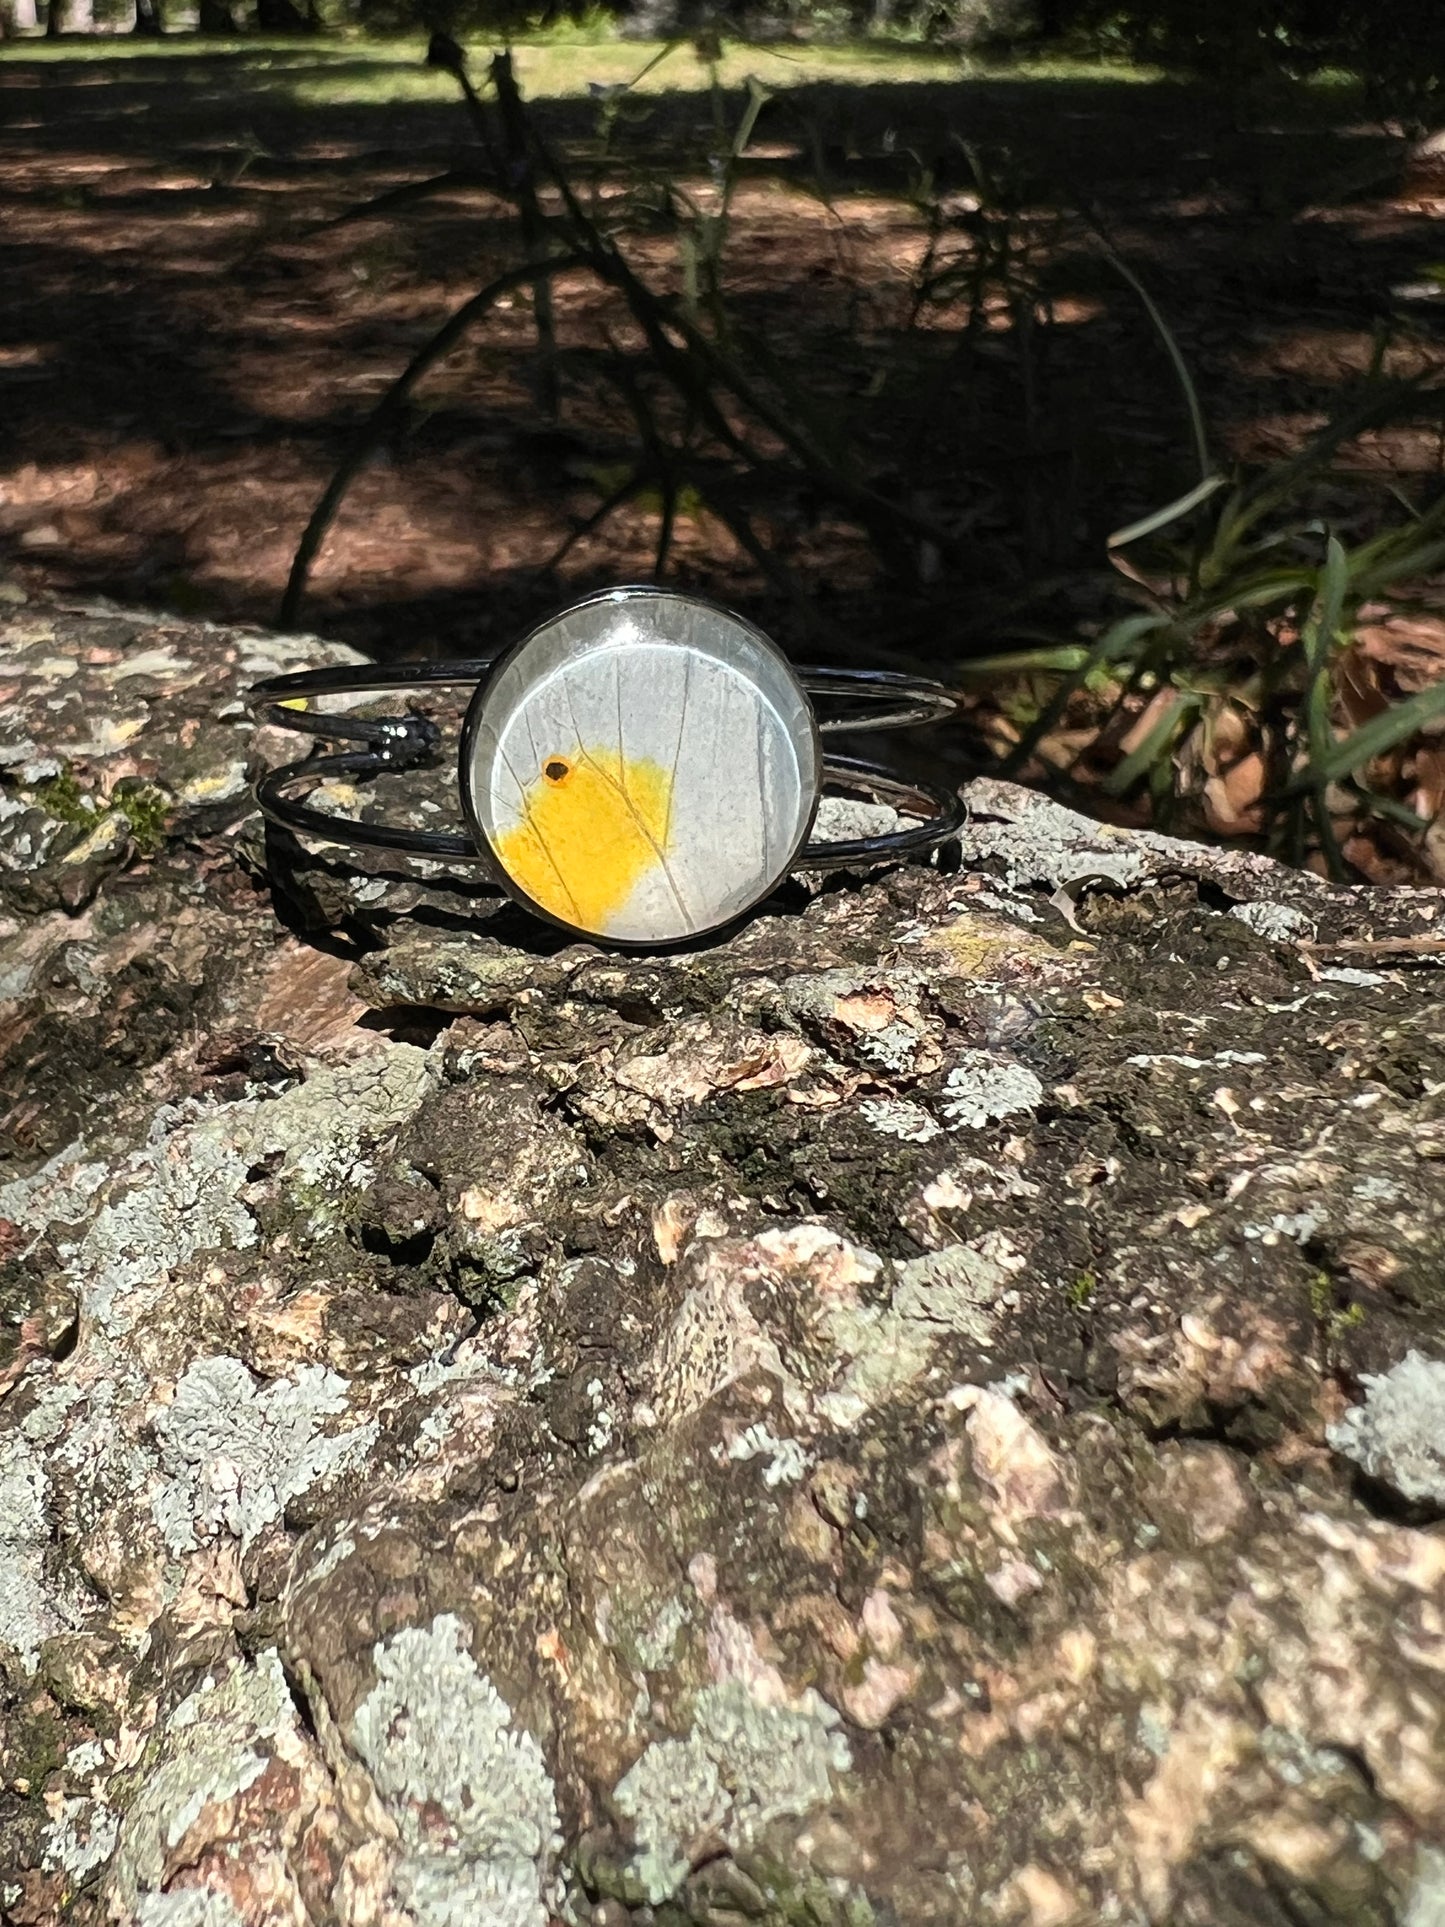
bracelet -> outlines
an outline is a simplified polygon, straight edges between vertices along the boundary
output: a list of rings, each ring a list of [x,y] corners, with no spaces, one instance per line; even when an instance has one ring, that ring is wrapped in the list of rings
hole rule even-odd
[[[793,668],[770,640],[745,619],[697,597],[639,585],[598,592],[561,611],[497,657],[374,668],[330,668],[273,677],[247,692],[257,720],[357,748],[294,762],[261,778],[255,795],[267,819],[327,841],[485,867],[496,886],[531,912],[576,934],[646,948],[696,938],[731,924],[766,898],[790,871],[858,867],[926,853],[958,833],[964,809],[955,791],[902,779],[865,761],[822,753],[823,734],[921,725],[951,714],[955,700],[937,683],[892,672]],[[338,817],[303,802],[297,792],[329,777],[357,778],[434,763],[442,737],[436,723],[417,713],[371,720],[309,707],[315,698],[472,685],[460,736],[458,786],[465,833],[428,831]],[[809,841],[824,786],[882,803],[920,821],[887,834],[827,842]]]

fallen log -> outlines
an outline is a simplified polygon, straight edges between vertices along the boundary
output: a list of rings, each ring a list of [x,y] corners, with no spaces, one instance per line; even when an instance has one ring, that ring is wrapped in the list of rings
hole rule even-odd
[[[615,956],[550,935],[464,881],[265,842],[246,785],[293,750],[250,726],[240,694],[258,676],[347,658],[334,645],[105,609],[21,606],[0,615],[0,1911],[8,1922],[270,1927],[298,1921],[485,1927],[906,1927],[1438,1922],[1445,1907],[1445,1044],[1439,892],[1341,890],[1258,857],[1100,827],[1011,785],[975,782],[960,862],[798,887],[728,940],[661,957]]]

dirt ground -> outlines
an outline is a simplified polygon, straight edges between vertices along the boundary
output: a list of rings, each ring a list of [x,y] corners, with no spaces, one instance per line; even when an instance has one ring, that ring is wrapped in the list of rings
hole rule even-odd
[[[1112,608],[1106,534],[1188,487],[1194,475],[1186,414],[1159,335],[1090,232],[1094,220],[1156,297],[1192,368],[1221,455],[1265,460],[1295,447],[1366,364],[1383,325],[1398,368],[1434,367],[1442,357],[1438,219],[1445,206],[1445,162],[1413,155],[1344,90],[1244,101],[1137,76],[918,77],[817,80],[759,51],[769,82],[805,77],[763,108],[735,203],[726,277],[734,310],[839,421],[878,490],[950,525],[959,543],[949,563],[914,555],[910,581],[887,576],[855,526],[804,490],[759,488],[746,507],[804,591],[790,604],[705,507],[680,515],[668,576],[745,608],[797,650],[935,664],[1086,631]],[[465,111],[408,47],[192,51],[121,57],[87,49],[56,61],[25,45],[0,54],[0,576],[31,592],[83,589],[184,613],[271,623],[306,519],[369,409],[450,311],[518,255],[514,217],[484,188],[463,189],[337,225],[358,204],[477,158]],[[607,343],[642,361],[610,300],[579,274],[557,283],[564,405],[560,430],[539,413],[527,297],[514,297],[425,381],[401,426],[359,476],[317,560],[302,622],[384,656],[472,651],[505,641],[571,591],[651,573],[661,506],[645,496],[578,536],[634,450],[632,422],[589,372]],[[607,84],[649,48],[575,48],[572,85],[598,67],[591,93],[564,99],[539,68],[541,125],[590,190],[705,181],[717,110],[691,53],[672,69],[691,90],[651,94],[598,158]],[[950,247],[1004,236],[1038,289],[1025,340],[995,290],[972,334],[963,304],[915,315],[913,287],[928,241],[916,197],[925,178],[939,187]],[[1440,433],[1423,423],[1355,447],[1354,465],[1405,485],[1440,473]],[[630,259],[658,288],[681,286],[678,233],[660,216],[626,241]],[[1414,670],[1445,651],[1445,630],[1429,623],[1407,639]],[[1364,526],[1378,509],[1342,495],[1337,514]],[[745,95],[734,88],[720,104],[724,126],[735,126]],[[989,171],[981,206],[968,149]]]

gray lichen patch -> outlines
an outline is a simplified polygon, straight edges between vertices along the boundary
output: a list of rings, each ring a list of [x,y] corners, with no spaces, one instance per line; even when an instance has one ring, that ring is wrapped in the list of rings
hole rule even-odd
[[[1415,1876],[1402,1919],[1401,1927],[1445,1927],[1445,1850],[1423,1844],[1419,1852]]]
[[[1445,1363],[1412,1350],[1386,1374],[1364,1375],[1365,1403],[1353,1408],[1327,1431],[1330,1444],[1371,1476],[1393,1487],[1407,1500],[1445,1507]]]
[[[108,1883],[114,1907],[123,1916],[136,1909],[142,1895],[161,1888],[169,1859],[210,1804],[230,1800],[258,1781],[274,1754],[295,1754],[302,1744],[296,1715],[275,1649],[267,1649],[253,1665],[238,1664],[222,1679],[209,1678],[175,1708],[151,1747],[138,1790],[125,1815]]]
[[[165,1894],[149,1893],[140,1897],[135,1916],[135,1927],[244,1927],[242,1917],[227,1894],[185,1887]]]
[[[860,1114],[871,1127],[882,1135],[895,1137],[905,1142],[925,1143],[941,1134],[943,1127],[920,1105],[905,1098],[864,1099],[859,1106]]]
[[[812,832],[813,840],[820,842],[850,841],[893,833],[912,820],[904,817],[890,805],[853,798],[828,795],[819,800]]]
[[[350,1739],[399,1829],[403,1853],[392,1874],[397,1897],[421,1927],[547,1927],[547,1898],[561,1841],[553,1785],[537,1741],[513,1722],[510,1709],[471,1656],[461,1620],[445,1613],[423,1628],[406,1628],[374,1647],[375,1684],[352,1716]]]
[[[84,1282],[82,1302],[86,1315],[112,1336],[125,1328],[133,1309],[127,1302],[135,1291],[155,1287],[164,1274],[177,1270],[198,1252],[231,1246],[242,1247],[255,1243],[256,1225],[239,1198],[247,1161],[229,1132],[212,1124],[181,1133],[175,1141],[148,1147],[133,1158],[117,1192],[100,1211],[80,1247],[76,1266]]]
[[[84,1313],[113,1337],[125,1329],[157,1292],[161,1280],[204,1251],[254,1246],[259,1236],[256,1218],[242,1199],[249,1170],[274,1165],[273,1180],[305,1205],[305,1224],[318,1233],[337,1215],[337,1198],[372,1175],[365,1153],[379,1136],[400,1126],[418,1107],[434,1075],[424,1053],[409,1045],[384,1043],[378,1050],[355,1063],[318,1071],[305,1082],[269,1101],[251,1100],[210,1108],[191,1121],[163,1113],[155,1119],[151,1143],[132,1156],[74,1256],[74,1268],[83,1283]]]
[[[467,936],[447,941],[431,931],[423,937],[402,937],[364,959],[352,973],[352,988],[376,1009],[419,1004],[481,1016],[507,1011],[528,994],[554,991],[567,980],[568,966],[565,959],[541,958],[490,939]],[[586,952],[579,949],[571,962],[572,969]]]
[[[787,1019],[820,1038],[839,1053],[896,1075],[922,1075],[935,1068],[940,1060],[937,1035],[942,1027],[923,1010],[924,976],[913,968],[866,971],[836,970],[790,978],[782,988],[781,1009]]]
[[[46,1479],[43,1467],[31,1451],[23,1434],[18,1432],[0,1440],[0,1539],[16,1542],[43,1540],[47,1533],[45,1513]]]
[[[771,1227],[750,1241],[698,1239],[682,1267],[690,1285],[654,1352],[652,1369],[658,1405],[667,1412],[693,1410],[752,1371],[768,1372],[780,1381],[788,1410],[798,1422],[849,1427],[881,1404],[904,1396],[928,1370],[939,1347],[950,1340],[983,1347],[995,1334],[995,1305],[1026,1261],[1021,1250],[1002,1232],[950,1246],[896,1266],[892,1292],[879,1294],[888,1269],[876,1254],[813,1222]]]
[[[323,1422],[347,1411],[348,1382],[324,1367],[303,1366],[294,1380],[280,1380],[259,1388],[244,1364],[223,1356],[196,1360],[177,1383],[174,1399],[154,1419],[165,1482],[152,1496],[152,1511],[169,1549],[178,1556],[225,1532],[238,1537],[244,1551],[265,1527],[282,1516],[286,1504],[322,1478],[359,1463],[376,1438],[377,1426],[372,1420],[332,1434],[322,1430]]]
[[[949,1338],[980,1348],[992,1342],[996,1325],[995,1305],[1025,1261],[1005,1235],[988,1233],[982,1241],[948,1246],[897,1266],[895,1290],[886,1304],[840,1301],[828,1304],[823,1322],[843,1368],[817,1401],[818,1412],[831,1423],[847,1428],[887,1401],[902,1398],[925,1376],[939,1347]]]
[[[1055,890],[1089,878],[1122,887],[1145,881],[1152,868],[1142,840],[1091,820],[1041,795],[1021,791],[1011,784],[985,781],[970,785],[971,812],[962,837],[966,855],[977,861],[996,860],[1009,885],[1043,883]]]
[[[775,1820],[804,1817],[832,1797],[835,1779],[851,1767],[851,1754],[837,1712],[809,1688],[793,1703],[756,1697],[742,1681],[732,1680],[703,1688],[696,1697],[688,1736],[651,1742],[615,1789],[615,1804],[632,1823],[637,1850],[631,1869],[650,1903],[664,1902],[678,1892],[698,1855],[716,1835],[735,1851],[751,1846]]]
[[[46,1577],[44,1559],[39,1546],[0,1538],[0,1644],[16,1651],[27,1670],[33,1671],[37,1663],[39,1647],[44,1640],[69,1628],[69,1623]]]
[[[1040,794],[997,779],[981,778],[969,784],[965,793],[971,811],[961,837],[965,860],[996,864],[1010,884],[1043,884],[1055,890],[1094,880],[1118,888],[1138,887],[1165,873],[1185,870],[1235,884],[1242,899],[1283,896],[1287,890],[1307,902],[1329,897],[1328,888],[1306,873],[1289,873],[1269,859],[1241,849],[1218,850],[1152,832],[1119,829],[1088,818]]]
[[[727,1460],[734,1462],[761,1461],[763,1484],[770,1490],[784,1484],[795,1483],[804,1476],[811,1461],[809,1453],[796,1439],[776,1437],[763,1421],[759,1421],[748,1427],[730,1442],[726,1452]]]
[[[1233,906],[1228,914],[1268,940],[1280,943],[1313,937],[1316,925],[1305,913],[1288,905],[1262,900]]]
[[[27,1671],[35,1670],[41,1643],[79,1623],[80,1604],[72,1584],[55,1582],[46,1572],[46,1549],[52,1533],[47,1511],[50,1483],[42,1460],[22,1431],[0,1437],[0,1645],[14,1651]]]
[[[45,1831],[42,1864],[48,1869],[63,1871],[72,1882],[78,1883],[109,1860],[117,1844],[120,1823],[117,1814],[105,1802],[83,1797],[64,1798],[57,1814]]]
[[[964,1337],[984,1346],[991,1341],[994,1329],[993,1307],[1022,1264],[1022,1260],[1001,1235],[994,1235],[983,1245],[955,1244],[898,1265],[893,1310],[900,1319]]]
[[[941,1114],[953,1125],[979,1129],[1002,1118],[1033,1111],[1043,1101],[1043,1087],[1035,1072],[1007,1054],[981,1050],[969,1050],[958,1059],[945,1080]]]
[[[53,1224],[74,1224],[84,1220],[89,1201],[107,1178],[106,1164],[86,1157],[84,1144],[77,1140],[50,1158],[41,1168],[25,1178],[15,1178],[0,1186],[0,1216],[29,1232]]]

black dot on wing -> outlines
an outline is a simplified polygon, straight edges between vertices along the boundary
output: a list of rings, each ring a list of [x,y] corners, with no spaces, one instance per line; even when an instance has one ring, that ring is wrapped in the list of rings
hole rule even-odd
[[[554,785],[562,783],[571,773],[571,766],[566,760],[559,757],[547,758],[543,765],[543,774],[546,780]]]

